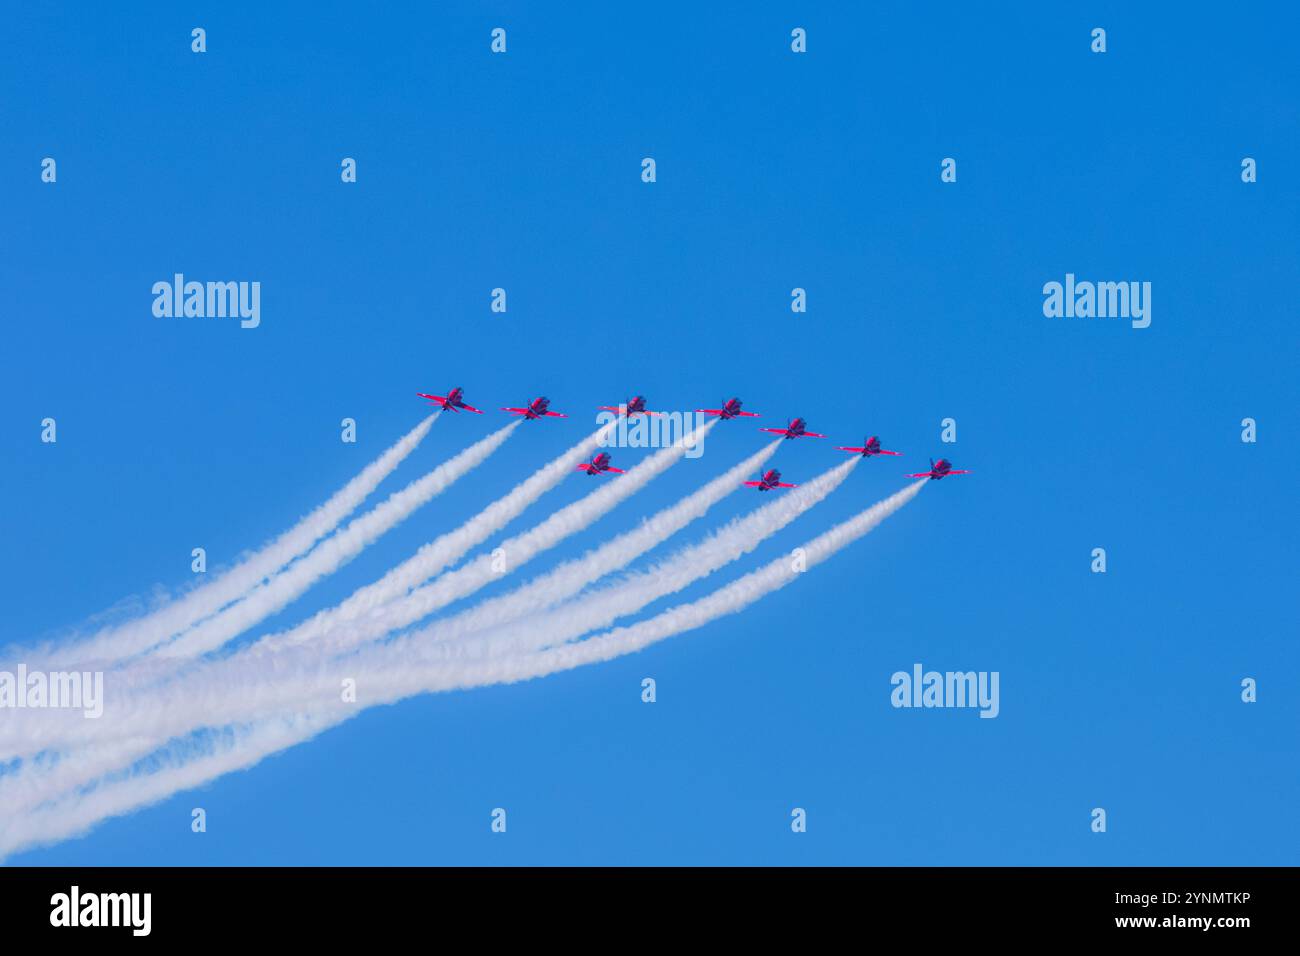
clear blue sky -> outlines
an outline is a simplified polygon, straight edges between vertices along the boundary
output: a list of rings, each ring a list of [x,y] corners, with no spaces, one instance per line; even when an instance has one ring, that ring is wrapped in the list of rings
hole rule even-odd
[[[984,6],[733,4],[416,4],[405,10],[332,2],[262,10],[155,2],[111,9],[51,4],[7,8],[0,43],[0,199],[5,325],[0,374],[2,643],[64,630],[131,595],[185,585],[196,545],[217,565],[279,532],[323,500],[426,413],[412,393],[465,385],[470,402],[493,408],[545,394],[574,418],[526,426],[485,466],[265,626],[277,629],[340,599],[490,502],[592,428],[596,407],[642,391],[656,408],[685,409],[739,395],[770,424],[799,413],[838,442],[790,442],[773,461],[792,482],[816,475],[871,432],[908,457],[865,462],[832,498],[719,579],[730,580],[904,485],[903,473],[942,453],[975,474],[938,483],[848,552],[747,612],[625,658],[521,685],[423,697],[373,711],[257,767],[11,862],[38,864],[477,864],[481,863],[1290,864],[1300,863],[1296,579],[1297,117],[1294,9],[1167,14],[1126,4]],[[532,569],[578,554],[720,473],[764,440],[749,421],[718,427],[699,461],[687,461]],[[1001,672],[1001,715],[891,709],[889,675],[918,661],[931,668]],[[151,284],[180,271],[193,278],[261,281],[262,326],[151,316]],[[1153,283],[1153,323],[1043,318],[1041,286],[1066,275]],[[444,417],[383,491],[398,488],[505,418]],[[576,475],[506,531],[520,531],[593,486]],[[766,499],[738,492],[674,546]],[[508,29],[508,54],[489,54],[489,30]],[[208,809],[209,833],[190,833],[191,807]],[[790,808],[808,809],[808,833],[790,833]],[[488,832],[495,806],[510,812],[506,836]],[[338,441],[342,417],[359,422],[357,445]],[[494,286],[508,289],[508,314],[488,311]],[[58,419],[58,445],[38,441],[44,417]],[[359,182],[339,182],[343,156],[358,159]],[[658,679],[659,702],[640,703],[642,677]],[[794,26],[808,29],[808,54],[789,52]],[[1107,548],[1108,573],[1089,573],[1092,548]],[[939,443],[942,418],[958,420],[957,444]],[[192,27],[207,28],[207,54],[190,53]],[[1246,676],[1259,680],[1259,703],[1238,700]],[[1110,814],[1105,836],[1088,830],[1095,806]],[[57,184],[39,182],[44,156],[58,160]],[[940,183],[942,158],[958,160],[958,183]],[[1108,53],[1088,51],[1095,26],[1108,30]],[[808,313],[790,312],[793,287],[808,289]],[[644,156],[657,159],[658,183],[639,181]],[[1258,420],[1259,442],[1239,441],[1245,416]],[[1244,156],[1258,160],[1259,182],[1241,183]]]

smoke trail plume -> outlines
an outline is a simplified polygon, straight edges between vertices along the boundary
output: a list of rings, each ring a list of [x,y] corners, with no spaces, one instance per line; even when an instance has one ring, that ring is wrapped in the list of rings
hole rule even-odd
[[[485,554],[401,598],[379,607],[345,627],[336,625],[317,636],[313,642],[317,652],[337,652],[360,644],[416,622],[437,610],[471,594],[500,576],[497,561],[504,561],[509,569],[521,566],[537,555],[584,528],[635,493],[678,461],[717,424],[714,419],[668,447],[659,451],[621,476],[612,479],[592,493],[556,512],[537,526],[504,542],[493,554]],[[263,641],[259,650],[275,650],[303,642],[299,638],[281,641]]]
[[[438,621],[425,632],[428,638],[443,641],[502,624],[551,607],[578,593],[585,585],[623,567],[698,518],[725,496],[740,489],[742,480],[762,467],[781,444],[779,438],[676,504],[662,510],[635,528],[499,598],[481,603],[445,621]],[[121,742],[106,747],[86,747],[64,756],[51,768],[37,764],[19,773],[0,778],[0,803],[14,811],[32,806],[134,761],[166,742],[155,737],[131,737],[130,759],[124,759]]]
[[[573,471],[577,463],[593,451],[616,425],[616,421],[605,425],[535,473],[514,489],[458,528],[421,547],[414,556],[391,570],[379,580],[358,590],[340,605],[322,611],[289,631],[264,637],[255,645],[265,649],[277,649],[313,641],[328,632],[369,615],[455,563],[469,550],[497,532]]]
[[[129,773],[85,791],[72,794],[25,814],[0,816],[0,859],[18,850],[79,835],[100,821],[159,801],[180,790],[196,786],[232,771],[254,765],[266,756],[310,738],[328,724],[322,718],[309,715],[289,715],[251,726],[226,729],[200,744],[174,748],[160,757],[156,769],[149,773]]]
[[[339,681],[346,676],[367,684],[395,660],[400,667],[427,670],[449,662],[453,665],[482,653],[517,654],[563,641],[606,625],[694,582],[746,554],[830,494],[861,461],[855,457],[746,516],[734,520],[698,544],[682,549],[648,572],[634,575],[611,587],[574,600],[548,614],[471,637],[468,645],[448,651],[437,623],[368,653],[337,661],[322,657],[321,650],[339,651],[344,642],[359,643],[357,625],[341,630],[338,644],[326,648],[320,644],[258,656],[246,653],[209,665],[149,693],[112,696],[120,702],[105,719],[88,726],[74,715],[41,721],[44,746],[121,735],[149,737],[158,742],[216,721],[223,723],[250,721],[291,708],[308,709],[338,695]],[[0,755],[17,734],[0,727]],[[30,731],[25,739],[29,748],[34,740]],[[385,633],[392,620],[384,620]]]
[[[244,595],[266,577],[308,551],[315,543],[335,529],[424,439],[440,411],[427,417],[319,507],[260,550],[246,556],[211,581],[189,591],[142,618],[104,630],[94,636],[73,645],[38,654],[22,655],[30,659],[38,656],[54,668],[77,661],[107,661],[141,652],[176,634]]]
[[[738,517],[697,544],[680,549],[645,572],[630,572],[611,585],[576,597],[541,616],[530,617],[526,628],[509,622],[465,637],[461,646],[449,648],[444,644],[448,637],[439,621],[404,640],[408,661],[426,663],[455,659],[489,650],[494,654],[515,654],[566,641],[612,623],[643,608],[658,599],[681,590],[746,555],[832,493],[843,482],[862,459],[853,458],[742,517]]]
[[[742,480],[762,468],[782,442],[778,439],[749,457],[680,502],[662,510],[631,531],[626,532],[582,556],[564,563],[503,596],[485,601],[449,618],[434,622],[424,633],[432,639],[445,642],[470,633],[502,625],[552,607],[577,594],[587,585],[623,568],[700,517],[725,496],[740,489]]]
[[[784,556],[695,602],[670,609],[652,618],[581,641],[515,657],[491,658],[455,669],[437,668],[423,671],[400,665],[385,671],[382,685],[366,701],[367,706],[389,703],[416,693],[526,680],[617,657],[742,610],[769,593],[787,585],[803,570],[809,570],[863,536],[917,495],[925,481],[918,481],[809,542],[802,549],[802,566]],[[184,760],[148,775],[134,776],[80,793],[0,825],[0,855],[81,832],[101,820],[156,802],[180,790],[195,787],[235,769],[250,767],[268,755],[314,736],[326,727],[354,716],[359,709],[340,706],[335,698],[332,717],[321,710],[311,715],[291,714],[240,729],[243,734],[224,747],[196,759]]]
[[[255,587],[247,596],[214,617],[202,623],[171,643],[158,648],[155,653],[166,658],[184,658],[196,656],[219,647],[235,636],[289,604],[321,578],[335,571],[374,541],[489,457],[509,436],[520,422],[513,422],[471,446],[424,476],[408,485],[319,545],[308,554],[268,581]]]
[[[407,585],[439,572],[515,516],[574,470],[576,462],[600,444],[617,423],[610,421],[455,531],[440,537],[373,584],[360,589],[339,606],[322,611],[288,632],[261,639],[262,648],[289,647],[306,642],[357,618],[363,623],[384,610],[379,598],[404,594]],[[155,698],[147,692],[150,682],[172,675],[184,660],[209,651],[259,617],[260,609],[275,604],[287,591],[285,584],[261,597],[260,603],[246,611],[236,604],[230,611],[240,613],[240,619],[219,616],[154,654],[163,661],[142,660],[126,673],[105,674],[106,687],[112,698],[132,708]],[[27,755],[43,751],[64,725],[58,711],[43,711],[39,720],[32,711],[17,711],[14,719],[0,723],[0,755]],[[521,423],[514,422],[475,445],[421,481],[428,481],[459,462],[482,460]],[[306,569],[309,574],[324,573],[327,563],[319,560]],[[296,574],[286,585],[300,588],[307,574]],[[83,725],[81,734],[95,734],[99,729]],[[286,574],[293,574],[298,566],[294,564]],[[230,667],[219,661],[212,666]],[[174,681],[163,688],[178,686]]]

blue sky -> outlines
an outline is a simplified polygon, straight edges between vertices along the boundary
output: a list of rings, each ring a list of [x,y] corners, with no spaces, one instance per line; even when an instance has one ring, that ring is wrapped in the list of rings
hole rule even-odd
[[[772,462],[793,482],[812,477],[871,432],[907,457],[865,462],[833,497],[688,599],[779,555],[905,484],[901,474],[942,453],[975,474],[934,484],[864,541],[747,612],[608,663],[519,685],[429,696],[374,710],[259,766],[10,862],[34,864],[1296,864],[1300,665],[1295,643],[1297,189],[1296,15],[1171,17],[1127,5],[806,9],[797,4],[636,6],[444,3],[396,10],[329,3],[262,10],[179,4],[7,10],[0,50],[5,106],[0,171],[6,327],[0,378],[3,643],[63,631],[130,596],[187,584],[191,547],[205,546],[214,567],[283,530],[353,476],[425,413],[414,393],[459,385],[489,409],[545,394],[574,418],[523,427],[490,461],[261,629],[275,630],[336,602],[495,499],[592,428],[596,407],[642,391],[656,408],[689,409],[739,395],[771,425],[798,413],[838,442],[790,442]],[[752,421],[716,428],[704,451],[532,567],[542,571],[671,503],[760,446]],[[262,326],[152,316],[150,286],[173,275],[262,282]],[[999,670],[1002,714],[891,708],[889,676],[918,662],[934,670]],[[1152,282],[1152,324],[1043,317],[1041,287],[1065,276]],[[382,492],[392,490],[487,432],[497,418],[445,417]],[[505,531],[521,531],[592,487],[576,475]],[[758,495],[737,493],[655,556],[758,504]],[[493,836],[488,813],[507,807],[510,832]],[[489,31],[508,30],[508,53],[489,54]],[[1239,701],[1242,677],[1259,680],[1259,702]],[[342,157],[358,159],[358,183],[340,183]],[[193,806],[208,810],[208,833],[189,832]],[[808,313],[790,312],[791,288],[808,289]],[[1089,573],[1092,548],[1107,549],[1108,573]],[[44,417],[58,420],[57,445],[38,441]],[[358,421],[357,444],[339,442],[341,418]],[[808,810],[808,833],[790,831],[791,807]],[[1107,29],[1107,53],[1089,52],[1091,28]],[[488,310],[496,286],[508,289],[508,314]],[[189,52],[194,26],[207,29],[208,53]],[[44,156],[58,160],[58,183],[39,181]],[[789,51],[795,26],[808,30],[808,54]],[[942,158],[958,160],[958,182],[940,183]],[[644,676],[658,680],[658,703],[640,702]],[[1089,832],[1096,806],[1108,810],[1108,833]],[[958,421],[957,443],[939,442],[944,417]],[[1258,160],[1259,182],[1240,181],[1245,156]],[[1239,440],[1246,416],[1258,420],[1258,443]],[[645,156],[656,158],[658,182],[640,182]]]

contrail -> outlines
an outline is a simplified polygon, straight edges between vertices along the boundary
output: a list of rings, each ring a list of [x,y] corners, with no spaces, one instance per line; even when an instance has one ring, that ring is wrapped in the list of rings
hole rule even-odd
[[[459,675],[444,675],[438,686],[427,686],[428,690],[475,686],[490,683],[512,683],[619,657],[685,631],[696,629],[721,617],[738,613],[763,597],[783,587],[865,535],[917,495],[928,479],[919,480],[798,548],[798,555],[783,556],[694,602],[675,607],[645,621],[610,630],[598,636],[544,650],[526,658],[491,658]],[[406,678],[394,672],[384,694],[402,693],[415,675],[408,672]]]
[[[742,610],[769,593],[782,587],[865,535],[917,495],[926,482],[921,479],[799,547],[790,555],[781,557],[698,600],[671,609],[645,621],[619,627],[592,638],[526,654],[497,653],[517,649],[511,642],[481,648],[482,661],[460,662],[458,667],[418,662],[410,657],[405,644],[375,648],[370,654],[328,670],[322,668],[317,690],[299,695],[289,706],[316,704],[319,709],[347,709],[338,705],[338,676],[344,674],[356,675],[368,706],[393,702],[411,694],[518,681],[617,657]],[[386,659],[382,668],[366,670],[366,657]]]
[[[514,489],[458,528],[421,547],[414,556],[391,570],[379,580],[356,591],[340,605],[322,611],[287,632],[265,636],[253,646],[265,649],[275,649],[312,641],[343,624],[382,610],[384,605],[407,594],[408,590],[435,576],[460,559],[469,550],[489,538],[574,471],[577,463],[593,451],[618,423],[614,421],[605,425],[535,473]]]
[[[0,776],[0,804],[10,816],[37,806],[51,799],[83,786],[124,767],[128,767],[159,749],[159,742],[156,738],[135,737],[105,742],[101,741],[63,753],[43,755],[39,758],[26,761],[20,768]]]
[[[574,471],[576,463],[592,451],[618,423],[613,421],[603,426],[457,529],[420,548],[417,554],[383,576],[380,580],[358,590],[340,605],[322,611],[289,631],[261,639],[262,647],[290,646],[314,639],[345,622],[383,612],[383,602],[404,595],[408,587],[438,573],[522,512],[526,507]],[[188,633],[174,646],[163,647],[150,659],[141,660],[128,673],[106,674],[106,689],[116,701],[148,701],[144,686],[175,671],[184,658],[191,658],[215,647],[214,641],[228,639],[212,627],[217,618],[200,629]],[[4,753],[32,754],[45,748],[45,738],[61,724],[58,711],[43,711],[39,723],[31,711],[17,711],[14,719],[0,723],[0,760]],[[461,458],[490,443],[497,446],[521,422],[515,421],[457,457]],[[227,632],[244,623],[228,621],[222,629]]]
[[[162,767],[149,774],[131,774],[23,815],[0,817],[0,859],[20,849],[61,840],[86,831],[100,821],[157,802],[176,792],[259,762],[264,757],[316,735],[328,722],[311,715],[289,715],[249,727],[233,728],[200,745],[175,749],[162,758]],[[196,749],[201,756],[191,756]]]
[[[42,722],[43,744],[84,743],[93,738],[128,735],[153,737],[160,746],[169,738],[209,724],[251,721],[293,707],[309,707],[327,697],[337,697],[341,678],[350,676],[366,685],[393,660],[401,660],[401,667],[428,668],[473,656],[487,647],[494,653],[523,653],[600,628],[704,577],[749,552],[827,496],[843,482],[860,460],[855,457],[714,533],[700,543],[680,550],[650,570],[563,606],[549,614],[520,623],[504,625],[453,650],[438,642],[440,621],[368,654],[337,661],[322,659],[319,652],[359,643],[356,635],[375,636],[354,626],[339,631],[338,642],[327,648],[317,641],[308,647],[260,656],[245,653],[211,665],[149,693],[111,695],[121,703],[99,720],[88,723],[71,713],[61,720],[51,714]],[[0,733],[0,756],[16,733]],[[383,633],[393,628],[394,620],[384,620]],[[24,742],[31,748],[34,738],[28,732]]]
[[[284,607],[324,576],[332,573],[374,541],[489,457],[520,424],[516,421],[488,436],[391,496],[382,503],[352,522],[279,574],[254,588],[245,598],[155,651],[157,655],[169,658],[186,658],[196,656],[219,647],[235,636]]]
[[[665,508],[633,529],[501,597],[485,601],[449,619],[436,622],[424,634],[444,642],[464,634],[498,626],[555,605],[579,592],[584,586],[623,567],[704,514],[722,498],[740,489],[742,480],[761,468],[782,443],[777,439],[675,505]],[[92,747],[67,755],[51,769],[39,766],[0,779],[0,805],[8,806],[12,812],[36,804],[88,782],[146,755],[164,742],[155,737],[135,737],[130,760],[123,760],[120,744],[104,749]]]
[[[32,655],[48,662],[51,668],[82,660],[105,661],[135,654],[171,637],[244,595],[266,577],[308,551],[316,542],[335,529],[423,440],[440,412],[433,412],[323,504],[277,538],[209,581],[140,619],[105,630],[72,646],[54,649]]]
[[[424,633],[433,640],[449,641],[466,634],[502,625],[552,607],[577,594],[587,585],[623,568],[703,515],[722,498],[740,489],[742,480],[762,468],[782,442],[778,439],[749,457],[680,502],[662,510],[632,530],[624,533],[579,558],[568,561],[503,596],[485,601],[449,618],[434,622]]]
[[[682,458],[689,449],[698,445],[718,421],[712,420],[684,436],[668,448],[662,449],[624,474],[610,479],[602,487],[556,512],[535,527],[506,541],[491,554],[485,554],[398,599],[375,609],[344,627],[338,624],[313,637],[313,648],[319,652],[337,652],[360,644],[416,622],[452,602],[468,596],[499,577],[507,569],[521,566],[537,555],[586,527],[645,486]],[[290,634],[260,642],[255,648],[262,651],[275,651],[304,642],[304,637]]]
[[[398,643],[406,648],[407,662],[433,663],[465,656],[468,650],[490,648],[492,653],[520,653],[559,643],[609,625],[663,597],[679,591],[744,556],[831,494],[862,460],[854,457],[743,517],[736,518],[699,543],[680,549],[645,572],[631,572],[611,585],[568,601],[543,616],[530,618],[526,627],[505,623],[469,636],[461,646],[450,648],[443,643],[449,639],[439,621]]]
[[[925,482],[918,481],[802,546],[802,564],[784,556],[695,602],[675,607],[645,621],[615,629],[589,639],[514,658],[490,658],[459,670],[433,669],[426,671],[399,666],[386,672],[383,684],[363,699],[365,707],[388,703],[419,693],[531,679],[620,656],[742,610],[772,591],[778,590],[862,536],[915,497]],[[314,736],[326,727],[354,716],[360,708],[344,709],[334,700],[332,717],[321,713],[282,717],[258,724],[230,745],[208,755],[150,774],[95,788],[87,795],[74,795],[57,804],[15,819],[0,829],[0,855],[42,842],[51,842],[85,830],[105,818],[121,814],[158,801],[178,791],[197,786],[233,770],[252,766],[268,755]]]

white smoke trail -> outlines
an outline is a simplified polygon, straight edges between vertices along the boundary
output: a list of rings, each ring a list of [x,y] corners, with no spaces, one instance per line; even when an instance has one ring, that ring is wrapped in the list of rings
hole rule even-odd
[[[180,596],[142,618],[109,628],[73,645],[24,656],[29,659],[41,658],[51,669],[78,661],[108,661],[138,653],[180,632],[230,603],[257,585],[265,577],[284,567],[337,527],[424,439],[440,411],[428,416],[313,512],[261,549],[250,554],[209,582]]]
[[[620,656],[742,610],[769,593],[790,584],[800,573],[792,559],[784,556],[697,601],[671,609],[645,621],[615,629],[589,639],[517,657],[491,658],[457,669],[435,668],[427,671],[400,665],[385,671],[383,684],[365,700],[366,707],[388,703],[419,693],[531,679]],[[156,802],[176,792],[202,784],[232,770],[252,766],[266,756],[311,737],[332,724],[342,722],[359,712],[356,706],[340,705],[335,695],[332,717],[321,711],[308,716],[297,714],[258,724],[247,735],[220,752],[161,771],[96,788],[88,795],[79,794],[0,826],[0,856],[42,842],[50,842],[83,831],[99,821]],[[914,497],[925,483],[922,479],[818,537],[801,548],[805,572],[869,532]]]
[[[717,423],[716,419],[704,424],[669,447],[659,451],[624,474],[610,479],[594,492],[561,509],[533,528],[506,541],[491,554],[485,554],[398,599],[375,609],[344,627],[337,623],[317,635],[312,642],[317,653],[330,653],[342,651],[416,622],[437,610],[471,594],[500,577],[500,560],[512,569],[523,565],[539,554],[586,527],[645,486],[682,458],[689,449],[697,446]],[[280,639],[263,641],[254,647],[264,653],[303,643],[301,635],[286,635]]]
[[[25,814],[0,816],[0,860],[18,850],[60,840],[82,833],[100,821],[161,801],[179,790],[188,789],[225,774],[254,765],[268,755],[310,738],[328,725],[343,722],[338,719],[327,721],[313,715],[289,715],[248,727],[229,728],[203,744],[174,748],[160,759],[160,768],[149,773],[129,774]]]
[[[48,715],[42,725],[45,746],[81,743],[104,737],[125,736],[151,737],[161,746],[167,739],[216,722],[222,724],[251,721],[293,708],[309,709],[330,697],[337,698],[342,677],[350,677],[366,685],[396,659],[405,667],[435,668],[443,662],[465,660],[489,646],[494,653],[520,653],[562,641],[608,624],[700,579],[748,553],[826,497],[846,479],[860,459],[853,458],[742,518],[737,518],[696,545],[682,549],[646,573],[630,576],[618,584],[573,601],[542,617],[530,617],[527,623],[507,624],[452,651],[442,642],[438,622],[367,654],[336,661],[322,658],[320,641],[308,647],[260,656],[244,654],[211,664],[150,693],[111,696],[119,703],[100,720],[87,723],[76,714]],[[18,737],[0,726],[0,755]],[[340,632],[342,639],[356,636],[353,627]],[[33,746],[30,734],[24,743]]]
[[[426,637],[442,641],[502,624],[551,607],[578,593],[584,586],[622,567],[676,533],[727,495],[741,488],[742,479],[760,469],[782,443],[778,438],[680,502],[660,511],[637,527],[501,597],[483,602],[452,618],[437,622],[424,632]],[[16,812],[91,781],[146,754],[166,742],[155,737],[135,737],[125,760],[119,744],[104,748],[86,747],[66,755],[52,769],[37,765],[0,779],[0,804]]]
[[[19,768],[0,775],[0,806],[10,816],[37,806],[53,798],[86,785],[105,775],[129,766],[159,749],[159,740],[151,737],[134,737],[119,740],[103,741],[62,753],[47,753],[26,762]]]
[[[668,610],[648,620],[610,630],[598,636],[546,649],[528,658],[492,656],[460,674],[444,674],[437,686],[426,686],[427,690],[475,686],[491,683],[513,683],[623,656],[685,631],[694,630],[721,617],[738,613],[763,597],[783,587],[865,535],[915,497],[928,479],[921,479],[821,535],[801,547],[799,560],[785,555],[698,600]],[[405,678],[392,670],[383,696],[407,692],[414,675],[407,671]]]
[[[798,556],[781,557],[698,600],[669,609],[651,618],[573,643],[559,643],[568,635],[554,634],[555,647],[520,655],[517,643],[508,638],[479,648],[480,661],[458,661],[455,666],[426,664],[408,654],[411,644],[404,643],[373,649],[367,657],[385,662],[381,668],[366,667],[366,655],[329,670],[322,669],[314,697],[318,712],[323,709],[346,710],[348,705],[338,705],[338,674],[361,674],[367,691],[366,706],[392,703],[412,694],[519,681],[617,657],[742,610],[768,594],[783,587],[865,535],[914,498],[926,482],[922,478],[798,548]],[[306,695],[300,695],[295,703],[306,703]]]
[[[313,641],[345,624],[382,610],[384,605],[405,595],[412,588],[435,576],[457,561],[469,550],[497,532],[563,479],[574,472],[577,464],[604,441],[618,421],[612,421],[536,472],[521,484],[454,531],[443,535],[420,548],[414,556],[391,570],[379,580],[358,590],[341,604],[318,613],[289,631],[263,637],[254,646],[263,649],[277,649]]]
[[[158,648],[153,652],[166,658],[186,658],[196,656],[219,647],[235,636],[289,604],[322,577],[332,573],[385,533],[489,457],[509,436],[519,423],[513,422],[469,447],[422,477],[414,481],[365,514],[350,523],[286,569],[252,590],[243,599],[169,643]]]
[[[445,569],[515,517],[574,471],[578,462],[592,452],[618,424],[614,420],[601,427],[457,529],[420,548],[414,556],[388,572],[380,580],[360,589],[338,606],[324,610],[287,632],[262,638],[262,646],[290,646],[308,641],[343,623],[383,608],[384,603],[405,594],[406,590]],[[186,660],[210,650],[262,617],[257,611],[276,602],[294,588],[305,589],[304,578],[328,571],[329,557],[338,553],[320,551],[336,539],[329,540],[300,563],[311,562],[319,550],[326,560],[318,560],[306,568],[306,574],[297,573],[299,565],[290,566],[284,583],[271,580],[276,590],[250,596],[260,603],[246,610],[236,603],[225,616],[217,616],[172,644],[156,650],[153,660],[141,660],[128,673],[106,675],[114,699],[150,699],[142,690],[153,681],[171,674]],[[0,725],[0,752],[25,755],[42,751],[48,742],[43,735],[53,732],[66,712],[22,710]],[[428,492],[436,475],[446,479],[453,467],[458,475],[466,462],[478,463],[522,423],[517,420],[470,448],[423,479]],[[378,508],[346,528],[340,535],[377,513]]]
[[[680,549],[644,572],[630,572],[615,583],[563,603],[545,615],[530,617],[526,628],[509,622],[471,634],[457,647],[447,647],[449,636],[438,621],[403,640],[405,661],[424,664],[466,657],[490,647],[492,653],[517,654],[562,642],[606,626],[704,578],[756,549],[760,544],[830,495],[862,460],[854,457],[743,517],[737,517],[699,543]]]
[[[722,498],[740,489],[744,478],[760,470],[781,444],[782,439],[777,439],[678,503],[662,510],[637,527],[570,561],[500,597],[482,602],[449,618],[435,622],[423,632],[431,640],[450,641],[467,634],[499,626],[552,607],[577,594],[587,585],[626,566],[703,515]]]

